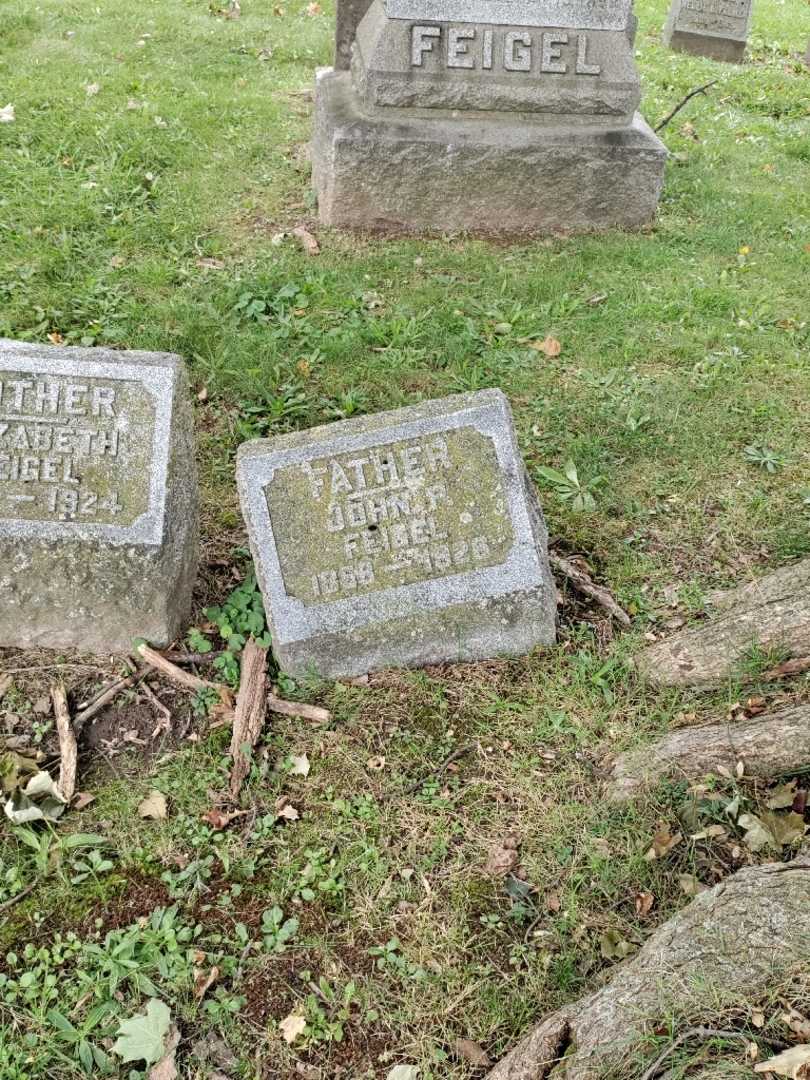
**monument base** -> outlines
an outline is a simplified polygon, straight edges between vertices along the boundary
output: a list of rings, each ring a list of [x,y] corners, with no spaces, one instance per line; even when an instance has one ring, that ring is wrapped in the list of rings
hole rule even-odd
[[[746,40],[727,38],[675,29],[664,33],[664,44],[673,50],[725,62],[740,63],[744,62],[747,43]]]
[[[531,234],[554,231],[581,232],[614,228],[640,228],[653,218],[660,196],[668,151],[638,113],[629,127],[616,129],[596,126],[556,126],[518,114],[465,115],[388,109],[372,112],[363,108],[353,88],[350,73],[328,69],[319,75],[316,90],[316,115],[312,152],[314,185],[318,196],[320,218],[325,224],[369,230],[417,232],[463,231],[487,235]]]

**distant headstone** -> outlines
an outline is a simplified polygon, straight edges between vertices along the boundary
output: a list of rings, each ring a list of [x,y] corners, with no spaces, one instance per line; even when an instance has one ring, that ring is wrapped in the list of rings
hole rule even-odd
[[[184,364],[178,357],[162,354],[44,346],[1,340],[0,345],[0,646],[71,648],[100,653],[128,650],[137,636],[163,646],[176,638],[188,613],[197,564],[197,492],[192,419]]]
[[[370,6],[371,0],[337,0],[335,68],[339,70],[349,70],[351,63],[351,49],[356,35],[357,27]]]
[[[329,224],[362,228],[416,231],[468,230],[496,234],[591,230],[614,226],[637,227],[652,219],[661,192],[666,150],[637,111],[641,91],[632,47],[636,24],[631,0],[373,0],[355,32],[350,71],[327,69],[317,77],[313,175],[322,220]]]
[[[745,54],[753,0],[673,0],[663,34],[664,42],[672,49],[726,62],[742,62]]]
[[[547,558],[547,534],[540,509],[519,456],[508,402],[500,391],[485,390],[241,446],[237,470],[240,496],[271,628],[274,652],[281,667],[295,675],[312,671],[331,677],[355,676],[390,666],[415,666],[520,654],[555,640],[556,593]]]

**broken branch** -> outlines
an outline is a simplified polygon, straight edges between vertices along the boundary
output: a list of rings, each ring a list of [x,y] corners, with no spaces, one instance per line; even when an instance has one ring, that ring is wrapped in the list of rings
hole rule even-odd
[[[251,754],[263,727],[267,708],[266,693],[266,683],[267,649],[259,646],[252,637],[245,646],[242,657],[240,684],[236,702],[230,751],[233,761],[230,783],[230,796],[235,801],[250,770]]]
[[[326,723],[331,721],[332,716],[330,711],[324,708],[308,704],[286,700],[279,697],[273,692],[268,692],[267,697],[267,706],[270,711],[277,714],[299,718],[320,723]]]
[[[213,689],[218,692],[223,701],[227,703],[230,698],[230,691],[224,685],[205,680],[189,672],[183,670],[168,660],[160,653],[143,642],[137,646],[136,651],[139,657],[166,677],[177,684],[191,690],[198,691],[202,689]]]
[[[549,560],[553,568],[570,581],[578,591],[592,599],[603,608],[624,627],[629,628],[632,624],[629,616],[621,607],[607,589],[594,583],[588,574],[578,568],[570,561],[554,553],[549,553]]]
[[[705,94],[707,90],[719,81],[715,79],[702,86],[695,88],[686,95],[659,124],[654,130],[658,133],[666,127],[682,108],[694,97],[700,94]]]
[[[60,767],[58,787],[66,803],[70,802],[75,792],[78,754],[76,738],[72,728],[66,692],[63,684],[58,684],[52,688],[51,694],[55,717],[60,750]]]

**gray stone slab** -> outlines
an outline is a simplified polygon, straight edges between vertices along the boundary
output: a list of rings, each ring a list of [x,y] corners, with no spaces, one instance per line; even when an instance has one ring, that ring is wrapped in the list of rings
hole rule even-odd
[[[487,390],[243,445],[238,454],[237,476],[240,496],[279,665],[295,675],[312,671],[328,677],[354,676],[390,666],[415,666],[522,654],[555,640],[556,593],[547,561],[547,535],[542,515],[519,456],[508,402],[500,391]]]
[[[182,359],[166,354],[45,346],[2,340],[0,344],[0,646],[75,648],[102,654],[129,649],[136,636],[164,646],[176,637],[189,611],[197,564],[198,508],[192,414]]]
[[[752,9],[752,0],[673,0],[663,34],[664,43],[674,50],[728,62],[743,62],[745,53]]]
[[[351,65],[351,59],[352,45],[356,36],[357,28],[370,6],[372,0],[337,0],[335,68],[339,70],[348,70]]]
[[[661,191],[667,150],[638,113],[626,128],[533,124],[525,114],[498,114],[496,118],[422,110],[365,109],[354,91],[348,73],[326,72],[318,80],[313,147],[313,175],[321,220],[327,224],[361,229],[418,232],[467,231],[482,234],[536,234],[551,231],[579,232],[617,227],[639,228],[653,219]]]
[[[352,64],[354,86],[366,107],[424,108],[467,111],[530,112],[558,123],[561,116],[615,127],[630,124],[640,101],[640,88],[633,50],[631,21],[625,9],[621,30],[568,30],[566,26],[544,29],[513,24],[490,26],[470,22],[421,24],[387,18],[383,3],[374,3],[358,30]]]
[[[543,27],[561,27],[579,29],[623,30],[627,25],[632,7],[632,0],[384,0],[388,18],[421,22],[453,21],[494,25],[513,25]]]

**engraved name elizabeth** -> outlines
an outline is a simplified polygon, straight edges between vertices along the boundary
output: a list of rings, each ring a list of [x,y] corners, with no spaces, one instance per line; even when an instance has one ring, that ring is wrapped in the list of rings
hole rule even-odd
[[[130,525],[148,509],[149,497],[147,474],[155,416],[150,396],[139,383],[100,379],[0,370],[0,519],[30,521]]]

